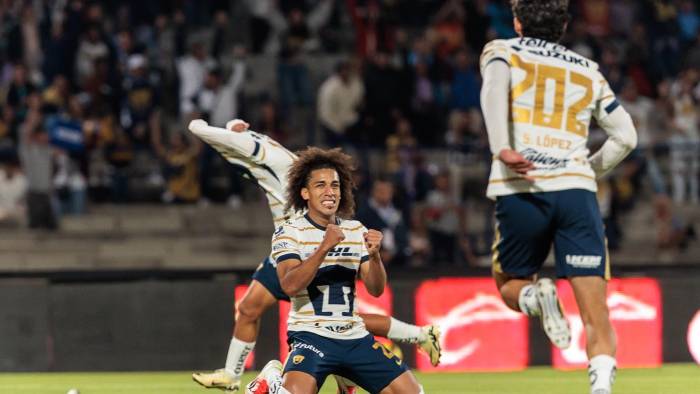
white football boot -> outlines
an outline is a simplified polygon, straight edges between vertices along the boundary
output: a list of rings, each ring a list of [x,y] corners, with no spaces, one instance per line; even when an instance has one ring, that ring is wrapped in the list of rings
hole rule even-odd
[[[543,328],[550,341],[557,347],[561,349],[565,349],[569,347],[571,342],[571,330],[558,297],[555,283],[550,278],[541,278],[535,283],[536,291],[536,295],[540,308],[541,313],[540,317]]]
[[[241,379],[235,377],[224,369],[218,369],[213,372],[208,373],[202,372],[197,372],[192,374],[192,379],[199,384],[207,388],[218,388],[232,393],[240,390],[241,384]]]

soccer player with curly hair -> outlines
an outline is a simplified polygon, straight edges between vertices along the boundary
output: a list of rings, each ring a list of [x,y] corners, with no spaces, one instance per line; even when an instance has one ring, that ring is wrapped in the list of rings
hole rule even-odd
[[[376,230],[368,230],[362,223],[350,219],[354,213],[352,158],[337,149],[309,148],[301,152],[288,172],[287,209],[301,214],[281,225],[273,234],[271,258],[276,266],[282,289],[290,296],[292,305],[288,322],[288,342],[291,350],[283,368],[278,360],[271,361],[247,388],[247,393],[298,394],[312,394],[318,392],[329,374],[340,374],[372,393],[422,393],[422,389],[404,363],[374,339],[356,311],[355,282],[357,278],[362,280],[370,294],[377,297],[383,293],[387,278],[380,255],[382,233]]]

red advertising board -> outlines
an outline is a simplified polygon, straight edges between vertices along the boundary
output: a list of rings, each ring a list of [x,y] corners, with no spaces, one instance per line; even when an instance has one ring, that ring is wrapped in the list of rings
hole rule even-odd
[[[387,285],[382,296],[377,298],[370,295],[361,281],[356,281],[356,308],[359,313],[368,314],[378,314],[386,316],[391,316],[392,312],[393,295],[389,286]],[[280,360],[284,361],[288,353],[288,348],[286,344],[287,338],[287,320],[290,307],[289,302],[280,302],[279,311],[279,320]]]
[[[442,353],[441,364],[437,367],[432,367],[427,357],[421,353],[417,353],[417,368],[422,371],[496,371],[524,369],[528,363],[528,320],[523,314],[510,310],[503,302],[493,280],[489,278],[445,278],[423,282],[415,293],[415,312],[417,325],[438,324],[442,333]]]
[[[242,300],[248,288],[248,285],[237,285],[234,290],[234,299],[235,305],[234,314],[236,309],[237,310],[239,302]],[[245,367],[247,370],[253,367],[254,360],[255,356],[253,350],[248,356],[246,360]]]
[[[661,365],[662,359],[662,305],[661,293],[657,280],[649,278],[631,278],[629,279],[614,279],[609,282],[607,303],[612,323],[617,335],[617,367],[656,367]],[[554,367],[564,369],[583,368],[587,366],[588,359],[585,351],[586,339],[583,324],[580,318],[573,291],[568,281],[560,280],[557,284],[559,295],[572,331],[572,342],[569,348],[561,350],[552,346],[552,359]]]

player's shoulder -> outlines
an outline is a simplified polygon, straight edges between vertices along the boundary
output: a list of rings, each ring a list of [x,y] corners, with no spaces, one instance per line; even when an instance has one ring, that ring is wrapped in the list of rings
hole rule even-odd
[[[499,59],[507,62],[509,61],[510,53],[512,49],[511,44],[512,46],[511,40],[503,39],[494,39],[486,44],[483,49],[480,58],[480,65],[482,68],[492,61]]]
[[[482,55],[494,51],[505,51],[510,50],[516,39],[495,39],[486,43],[482,51]]]
[[[276,237],[286,235],[284,234],[296,233],[301,230],[303,230],[304,225],[302,222],[303,217],[294,216],[286,220],[280,225],[276,229],[273,236]]]

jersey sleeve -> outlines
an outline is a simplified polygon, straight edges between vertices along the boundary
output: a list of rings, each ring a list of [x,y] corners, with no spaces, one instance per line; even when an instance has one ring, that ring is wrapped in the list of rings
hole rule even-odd
[[[207,125],[203,120],[193,120],[189,125],[189,130],[215,149],[224,156],[230,155],[248,157],[254,152],[256,144],[255,140],[252,135],[248,132],[237,133],[223,128]]]
[[[275,266],[283,261],[293,259],[302,260],[302,256],[300,248],[299,232],[295,227],[285,224],[277,228],[272,238],[271,255],[271,261]]]
[[[606,79],[598,72],[599,84],[598,94],[596,98],[596,104],[593,113],[593,117],[597,120],[601,120],[607,116],[620,106],[620,105],[615,95]]]
[[[498,61],[502,61],[509,65],[510,65],[510,61],[509,48],[507,44],[504,40],[493,40],[485,45],[480,58],[480,68],[482,76],[487,65],[493,62]]]

